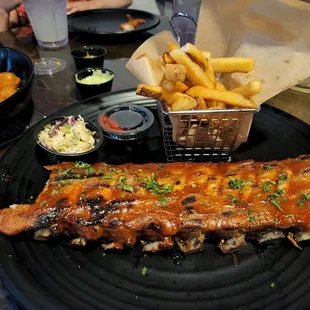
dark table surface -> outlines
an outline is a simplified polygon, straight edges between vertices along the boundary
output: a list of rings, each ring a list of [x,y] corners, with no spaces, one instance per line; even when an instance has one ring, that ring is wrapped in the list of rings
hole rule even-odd
[[[17,33],[10,31],[0,33],[0,43],[5,46],[15,48],[24,52],[33,60],[43,57],[58,57],[64,59],[67,64],[65,69],[53,76],[35,76],[33,90],[32,99],[33,107],[32,114],[27,125],[31,126],[40,120],[45,116],[49,115],[58,110],[80,100],[80,96],[71,77],[76,71],[75,65],[70,53],[73,48],[85,45],[102,45],[106,48],[108,52],[105,60],[104,67],[112,70],[115,74],[112,91],[115,91],[137,87],[138,81],[125,67],[128,60],[134,51],[147,39],[160,31],[170,29],[168,17],[162,17],[161,22],[156,28],[144,33],[123,39],[119,38],[116,39],[99,36],[80,35],[74,33],[70,33],[70,40],[68,46],[59,50],[49,51],[40,49],[33,37],[20,37]],[[14,299],[0,283],[0,309],[18,309]],[[8,147],[0,149],[0,159],[4,153]]]
[[[141,43],[154,34],[166,29],[170,29],[169,22],[167,17],[162,17],[161,22],[156,28],[147,33],[136,35],[128,39],[111,39],[105,37],[74,34],[70,33],[70,40],[69,45],[60,50],[52,51],[44,51],[39,49],[35,41],[32,37],[23,38],[10,31],[0,33],[0,43],[6,46],[18,49],[26,53],[34,60],[40,57],[46,57],[51,56],[63,58],[67,63],[65,70],[53,76],[45,76],[41,77],[35,76],[32,98],[33,106],[32,114],[27,125],[32,125],[44,117],[79,100],[80,96],[71,77],[76,70],[71,54],[72,49],[79,46],[91,44],[97,44],[102,45],[107,49],[108,53],[105,62],[105,67],[115,72],[115,78],[112,91],[115,91],[137,87],[138,80],[124,67],[129,58]],[[310,124],[310,90],[295,88],[281,93],[270,100],[269,103],[294,115]],[[0,284],[0,309],[16,309],[14,299]],[[2,148],[0,151],[0,158],[5,152],[7,148]]]

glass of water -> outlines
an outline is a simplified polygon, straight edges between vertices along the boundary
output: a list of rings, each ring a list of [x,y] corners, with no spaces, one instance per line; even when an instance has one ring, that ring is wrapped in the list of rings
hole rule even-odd
[[[58,49],[65,46],[68,42],[68,38],[67,5],[67,0],[24,0],[23,2],[39,46],[45,49]],[[49,58],[42,58],[37,62],[35,64],[36,70],[35,74],[39,75],[54,74],[64,69],[65,65],[65,61],[56,57]]]

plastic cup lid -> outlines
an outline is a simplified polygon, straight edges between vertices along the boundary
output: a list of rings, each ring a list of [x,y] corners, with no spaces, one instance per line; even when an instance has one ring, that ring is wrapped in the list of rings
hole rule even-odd
[[[35,65],[35,75],[52,75],[57,73],[61,71],[66,67],[66,63],[65,60],[58,58],[54,58],[50,57],[52,58],[42,58],[34,63]]]
[[[121,105],[115,105],[110,107],[106,109],[100,114],[98,118],[98,122],[103,131],[104,135],[109,138],[116,140],[122,140],[126,141],[131,140],[136,140],[141,138],[147,135],[151,128],[154,122],[154,117],[151,111],[141,106],[129,104],[123,104]]]

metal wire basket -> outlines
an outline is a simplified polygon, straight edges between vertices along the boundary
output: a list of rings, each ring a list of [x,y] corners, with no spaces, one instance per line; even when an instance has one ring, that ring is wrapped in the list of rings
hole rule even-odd
[[[253,109],[239,109],[211,110],[201,111],[203,110],[172,112],[167,110],[161,102],[158,102],[158,110],[166,158],[167,162],[180,161],[210,161],[217,162],[230,161],[232,153],[239,145],[247,140],[248,135],[254,113],[258,112],[261,108]]]

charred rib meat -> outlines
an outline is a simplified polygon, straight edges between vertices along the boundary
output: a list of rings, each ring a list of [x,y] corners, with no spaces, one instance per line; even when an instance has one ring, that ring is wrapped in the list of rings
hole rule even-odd
[[[234,163],[213,164],[209,163],[171,163],[162,165],[154,164],[137,165],[129,164],[115,166],[99,163],[91,165],[80,162],[74,163],[66,163],[45,167],[51,171],[49,180],[34,204],[15,205],[0,211],[0,232],[9,235],[14,235],[30,229],[36,230],[35,236],[36,240],[44,240],[55,234],[72,235],[72,244],[84,246],[87,240],[100,240],[104,249],[122,249],[126,246],[134,246],[138,240],[142,243],[144,251],[153,252],[178,245],[183,252],[190,253],[202,249],[205,238],[216,235],[218,239],[218,246],[225,253],[229,253],[246,244],[246,240],[256,238],[260,243],[270,239],[287,238],[298,248],[298,242],[310,239],[310,156],[301,156],[295,159],[264,163],[249,161]]]

